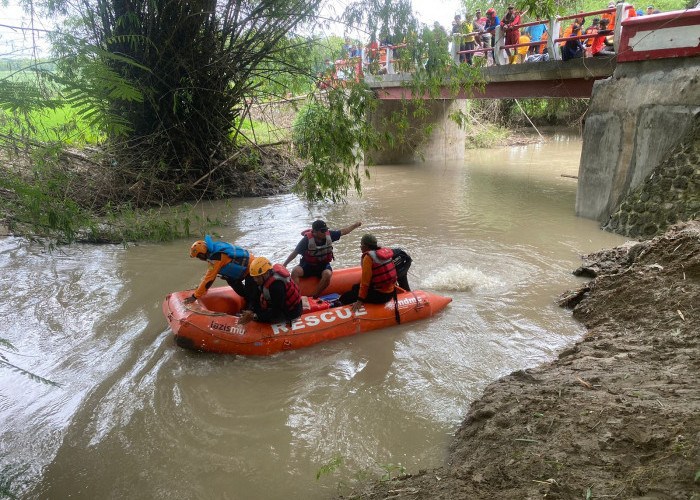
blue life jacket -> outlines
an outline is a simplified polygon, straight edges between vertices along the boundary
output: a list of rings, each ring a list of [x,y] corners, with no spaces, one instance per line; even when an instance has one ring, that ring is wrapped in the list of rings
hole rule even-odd
[[[208,249],[207,260],[211,261],[214,255],[224,253],[233,260],[219,270],[219,275],[225,278],[232,279],[241,279],[247,275],[249,262],[249,252],[241,247],[235,246],[228,243],[218,241],[214,242],[210,236],[206,234],[205,241]]]

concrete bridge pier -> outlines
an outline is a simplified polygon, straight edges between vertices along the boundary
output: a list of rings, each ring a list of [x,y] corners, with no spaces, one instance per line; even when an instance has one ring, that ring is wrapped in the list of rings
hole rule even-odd
[[[604,222],[618,206],[625,196],[643,182],[667,158],[681,138],[685,136],[700,118],[700,58],[687,57],[623,63],[618,63],[612,78],[595,82],[585,121],[576,204],[576,215]]]
[[[388,133],[395,138],[393,142],[385,137],[382,138],[380,151],[365,152],[365,163],[382,164],[409,163],[425,160],[460,160],[464,158],[466,142],[466,134],[450,116],[459,111],[466,112],[467,100],[440,99],[423,101],[427,112],[419,116],[413,116],[417,106],[412,102],[404,100],[379,100],[377,108],[371,116],[372,124],[379,133]],[[392,116],[405,115],[409,128],[401,134],[396,124],[391,121]]]

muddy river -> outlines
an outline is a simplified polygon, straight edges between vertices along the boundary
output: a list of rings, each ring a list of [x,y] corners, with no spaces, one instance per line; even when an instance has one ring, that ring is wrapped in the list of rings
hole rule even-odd
[[[550,135],[545,143],[504,149],[468,151],[466,161],[373,167],[361,197],[352,196],[346,204],[310,204],[291,194],[261,199],[239,199],[197,207],[202,216],[219,217],[224,225],[214,230],[220,238],[282,263],[314,219],[323,217],[333,230],[361,220],[363,225],[336,244],[336,268],[358,265],[361,234],[371,230],[383,245],[404,247],[414,259],[409,278],[412,286],[450,296],[454,301],[435,318],[338,340],[265,358],[210,355],[177,348],[160,309],[168,292],[196,287],[205,270],[204,264],[188,257],[191,240],[128,246],[76,246],[49,252],[20,238],[0,238],[0,336],[13,344],[18,352],[2,351],[9,361],[60,384],[52,388],[8,369],[0,370],[0,469],[20,498],[57,499],[135,498],[322,499],[343,491],[357,479],[396,475],[402,466],[409,472],[442,464],[450,439],[468,408],[486,384],[503,375],[553,358],[556,351],[583,334],[583,328],[554,303],[557,295],[581,282],[570,272],[579,265],[579,254],[620,244],[624,239],[600,231],[595,222],[574,216],[576,180],[562,175],[577,175],[581,143],[574,135]]]

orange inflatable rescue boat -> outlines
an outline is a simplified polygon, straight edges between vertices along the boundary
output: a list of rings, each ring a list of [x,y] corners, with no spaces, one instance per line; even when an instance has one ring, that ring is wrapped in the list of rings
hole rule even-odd
[[[286,323],[270,324],[252,321],[242,326],[238,326],[238,316],[244,300],[228,286],[212,288],[205,295],[191,304],[185,304],[184,300],[192,294],[192,290],[177,292],[168,295],[163,303],[163,311],[180,347],[208,352],[249,355],[271,355],[280,351],[297,349],[332,339],[396,325],[397,310],[401,324],[432,316],[444,308],[453,299],[423,291],[403,291],[397,295],[397,306],[392,300],[384,304],[366,304],[354,314],[349,305],[333,307],[326,303],[320,306],[311,299],[306,299],[312,306],[290,325]],[[341,294],[360,282],[361,270],[360,266],[352,268],[334,270],[330,285],[323,293],[330,294]],[[302,278],[300,285],[302,295],[307,296],[313,293],[318,283],[318,278]]]

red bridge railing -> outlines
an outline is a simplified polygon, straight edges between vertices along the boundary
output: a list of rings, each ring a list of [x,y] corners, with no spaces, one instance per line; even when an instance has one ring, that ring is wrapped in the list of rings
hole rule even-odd
[[[625,53],[633,50],[623,34],[623,25],[628,26],[626,34],[633,35],[641,30],[650,29],[663,29],[665,25],[677,30],[669,35],[669,44],[678,43],[678,32],[684,26],[697,27],[700,23],[700,8],[633,19],[636,15],[632,4],[620,3],[616,7],[552,18],[548,20],[529,22],[516,25],[513,29],[523,29],[531,26],[546,25],[549,36],[544,40],[505,45],[505,30],[497,26],[493,35],[493,47],[478,47],[468,50],[458,50],[462,37],[483,35],[484,31],[477,31],[466,34],[453,34],[450,52],[454,63],[459,64],[460,56],[468,54],[485,57],[490,64],[503,65],[508,64],[507,50],[516,50],[522,47],[546,46],[551,60],[561,60],[562,56],[559,47],[569,40],[579,40],[583,41],[606,35],[596,34],[569,36],[561,36],[562,28],[566,21],[597,16],[614,18],[614,26],[610,26],[609,30],[613,36],[614,48],[619,61],[625,60],[626,55],[620,53],[620,46]],[[368,47],[362,50],[362,56],[335,61],[335,71],[333,77],[339,79],[358,79],[366,73],[383,74],[395,74],[400,59],[395,58],[395,50],[405,47],[405,44]],[[694,46],[691,35],[687,46],[677,54],[682,55],[688,53],[697,54],[700,50],[700,45]],[[672,49],[665,45],[663,54],[673,53]],[[650,52],[645,46],[645,51]]]

